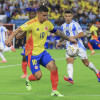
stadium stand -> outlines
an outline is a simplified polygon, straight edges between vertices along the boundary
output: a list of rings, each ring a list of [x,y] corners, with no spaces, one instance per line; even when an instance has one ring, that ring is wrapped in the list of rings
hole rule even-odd
[[[49,9],[49,15],[48,19],[54,24],[55,28],[56,26],[59,30],[61,25],[64,21],[64,17],[63,19],[64,12],[65,10],[70,9],[74,12],[74,18],[75,18],[74,20],[79,22],[79,23],[83,29],[84,30],[86,30],[88,26],[89,22],[94,21],[95,21],[96,25],[99,27],[99,31],[100,30],[100,0],[0,0],[0,15],[6,15],[7,17],[7,23],[12,23],[16,25],[16,29],[18,27],[27,21],[28,21],[29,17],[28,19],[29,13],[31,11],[37,11],[39,6],[40,5],[42,4],[47,6]],[[95,45],[94,48],[97,48]],[[49,38],[48,36],[47,41]],[[99,24],[97,24],[98,22]]]

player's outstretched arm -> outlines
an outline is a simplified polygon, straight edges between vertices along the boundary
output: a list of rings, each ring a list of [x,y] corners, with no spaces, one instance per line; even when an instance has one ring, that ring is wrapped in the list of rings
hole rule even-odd
[[[73,38],[71,38],[66,35],[61,31],[57,30],[55,33],[55,34],[63,39],[63,40],[67,40],[73,43],[77,43],[77,41]]]
[[[26,35],[26,30],[25,32],[21,32],[16,35],[16,38],[19,39],[23,39]]]
[[[21,28],[20,27],[16,29],[10,36],[6,41],[5,39],[5,45],[9,47],[10,45],[11,47],[11,42],[12,40],[18,33],[23,32]]]

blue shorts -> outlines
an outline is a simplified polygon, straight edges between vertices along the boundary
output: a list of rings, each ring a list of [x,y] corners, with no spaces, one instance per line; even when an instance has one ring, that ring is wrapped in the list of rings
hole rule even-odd
[[[100,44],[100,41],[99,40],[91,39],[90,38],[89,42],[92,43]]]
[[[49,53],[48,53],[45,49],[42,53],[36,56],[31,55],[30,62],[30,67],[32,74],[33,74],[40,70],[40,64],[45,67],[46,67],[46,66],[50,61],[54,60]],[[26,60],[28,61],[28,56],[26,56]]]
[[[21,54],[21,55],[25,55],[25,48],[24,48]]]

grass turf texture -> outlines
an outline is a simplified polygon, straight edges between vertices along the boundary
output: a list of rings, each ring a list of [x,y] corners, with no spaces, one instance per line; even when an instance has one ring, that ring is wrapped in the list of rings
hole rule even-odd
[[[66,75],[66,69],[67,65],[65,58],[65,50],[47,50],[52,56],[55,60],[58,67],[59,77],[58,91],[62,94],[64,94],[64,97],[51,97],[50,94],[52,90],[51,89],[50,73],[48,70],[41,66],[42,76],[41,80],[32,82],[32,91],[30,92],[28,92],[25,86],[25,79],[22,79],[20,78],[23,73],[22,74],[21,65],[22,57],[20,54],[22,50],[23,49],[17,49],[15,53],[11,52],[12,53],[6,52],[4,54],[7,60],[7,63],[0,64],[0,100],[52,100],[75,100],[99,100],[100,98],[100,82],[97,81],[97,78],[94,72],[89,69],[90,68],[85,67],[79,58],[76,59],[74,63],[74,84],[72,85],[67,82],[64,81],[63,76]],[[91,62],[96,66],[96,68],[100,69],[100,50],[96,50],[96,54],[92,56],[88,55],[91,53],[90,50],[87,50],[88,57]],[[31,73],[28,67],[28,75],[31,74]]]

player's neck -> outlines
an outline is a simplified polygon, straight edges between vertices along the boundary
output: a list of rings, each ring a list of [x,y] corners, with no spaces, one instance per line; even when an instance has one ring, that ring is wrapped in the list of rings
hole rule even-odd
[[[72,22],[66,22],[66,24],[70,24]]]

